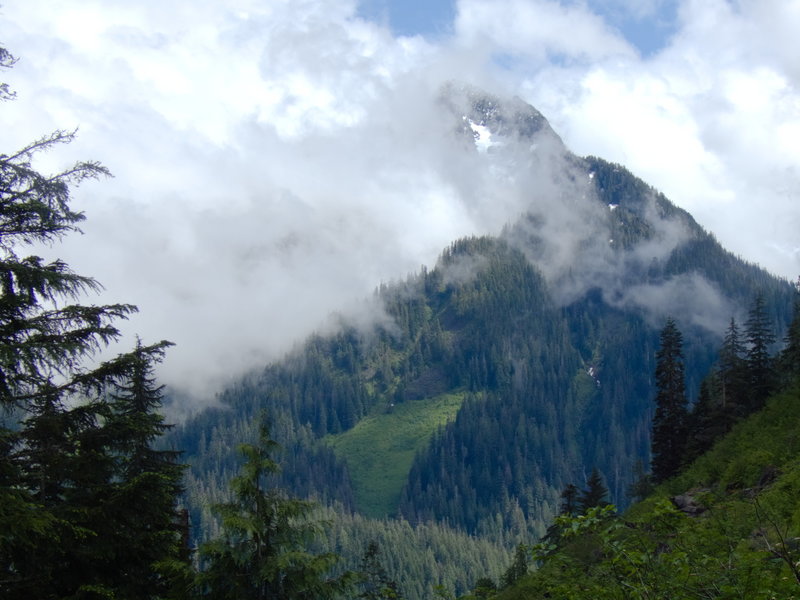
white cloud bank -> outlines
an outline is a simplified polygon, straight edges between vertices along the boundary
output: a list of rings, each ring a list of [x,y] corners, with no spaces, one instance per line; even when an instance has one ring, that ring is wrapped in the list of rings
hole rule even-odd
[[[76,206],[87,213],[85,233],[53,249],[79,272],[93,275],[108,288],[102,300],[138,303],[142,312],[127,327],[148,341],[165,338],[175,341],[162,373],[167,382],[210,397],[222,379],[275,357],[319,325],[332,310],[352,308],[379,283],[429,265],[448,242],[465,234],[494,232],[520,213],[526,200],[520,189],[493,183],[491,170],[474,155],[458,153],[435,101],[443,81],[457,78],[525,98],[542,111],[572,150],[621,162],[694,214],[731,249],[789,278],[800,274],[800,203],[800,55],[793,51],[793,34],[800,29],[800,1],[682,2],[679,30],[662,52],[645,59],[584,3],[565,4],[540,0],[464,0],[459,3],[452,37],[436,42],[394,36],[385,28],[356,18],[356,2],[183,0],[130,2],[119,0],[5,0],[0,10],[0,41],[21,58],[14,70],[2,75],[19,92],[17,101],[0,106],[5,152],[53,129],[80,126],[78,142],[41,162],[50,171],[79,158],[98,158],[116,174],[112,180],[84,185],[76,195]]]

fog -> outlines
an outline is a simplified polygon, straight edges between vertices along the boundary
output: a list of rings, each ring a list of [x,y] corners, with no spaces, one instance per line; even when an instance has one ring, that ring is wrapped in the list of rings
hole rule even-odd
[[[747,1],[736,11],[720,5],[711,17],[698,2],[682,2],[680,30],[667,47],[646,59],[586,5],[517,0],[459,2],[451,34],[439,40],[394,35],[387,27],[357,17],[357,3],[236,1],[229,6],[207,1],[125,2],[118,0],[5,0],[1,43],[21,58],[13,70],[1,74],[19,96],[0,106],[6,154],[53,129],[80,127],[77,142],[39,158],[38,168],[53,173],[79,159],[100,159],[115,178],[83,184],[74,194],[74,207],[87,215],[83,232],[39,253],[64,258],[76,272],[95,277],[106,289],[86,302],[130,302],[141,311],[122,326],[126,337],[120,352],[139,334],[145,343],[166,338],[176,343],[159,371],[162,381],[205,404],[231,379],[280,356],[341,312],[365,325],[385,317],[369,300],[375,287],[432,265],[449,242],[466,235],[495,234],[529,212],[541,242],[533,259],[564,301],[599,283],[623,303],[649,306],[662,296],[644,288],[621,293],[615,286],[620,268],[603,233],[610,209],[592,200],[589,180],[565,159],[561,139],[574,151],[620,161],[686,207],[733,249],[787,276],[800,269],[796,251],[798,168],[797,56],[775,50],[795,15],[773,3],[762,9]],[[453,86],[464,91],[476,86],[508,99],[518,96],[541,110],[555,129],[531,140],[486,131],[464,120],[465,100],[444,101]],[[668,252],[680,239],[666,221],[641,260]],[[676,297],[705,284],[689,280],[673,284]],[[734,52],[720,52],[734,32],[746,32]],[[732,224],[744,218],[753,234],[732,235]],[[705,74],[721,85],[709,90]],[[512,113],[522,104],[509,100]]]

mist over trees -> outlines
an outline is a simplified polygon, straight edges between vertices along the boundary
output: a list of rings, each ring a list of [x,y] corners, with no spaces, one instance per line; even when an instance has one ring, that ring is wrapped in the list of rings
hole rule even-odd
[[[99,162],[82,162],[50,176],[33,168],[36,155],[74,140],[74,132],[56,131],[0,159],[0,448],[0,594],[10,598],[336,598],[425,598],[433,589],[484,598],[509,596],[530,580],[531,563],[554,561],[571,580],[599,565],[598,595],[619,572],[605,571],[601,546],[634,574],[657,562],[665,573],[680,563],[681,552],[658,551],[657,533],[683,531],[677,509],[659,504],[656,527],[630,526],[632,533],[617,544],[615,508],[640,475],[634,467],[650,454],[653,475],[638,489],[670,485],[736,426],[766,407],[776,389],[790,398],[798,370],[800,304],[790,287],[727,253],[688,216],[617,165],[592,158],[567,157],[596,204],[590,211],[615,238],[582,250],[599,254],[587,270],[547,272],[542,268],[557,236],[542,227],[543,215],[530,213],[499,235],[454,240],[432,268],[376,289],[374,301],[385,317],[374,328],[345,323],[332,334],[312,336],[292,354],[232,384],[220,397],[220,408],[201,413],[173,429],[160,414],[166,395],[154,372],[172,343],[142,344],[101,363],[96,354],[121,339],[117,323],[137,310],[132,304],[86,305],[81,300],[100,286],[58,260],[48,262],[22,251],[76,233],[84,215],[69,208],[73,186],[110,174]],[[687,290],[709,290],[708,306],[725,296],[735,309],[749,292],[757,290],[741,331],[734,316],[719,338],[709,332],[708,312],[677,302]],[[760,532],[780,569],[793,569],[794,549]],[[713,476],[731,489],[754,480],[750,463]],[[795,314],[779,354],[774,345],[793,299]],[[654,321],[670,303],[684,320],[670,317],[658,335]],[[521,127],[543,128],[543,116],[522,111]],[[764,472],[749,490],[764,491],[780,474]],[[15,58],[0,47],[0,67],[12,67]],[[784,515],[788,501],[783,496],[769,509]],[[0,83],[0,100],[13,100],[13,91]],[[664,238],[671,227],[682,227],[678,240]],[[738,585],[741,574],[733,567],[725,576]],[[271,430],[261,426],[265,407],[272,419]],[[640,554],[626,551],[633,539]]]

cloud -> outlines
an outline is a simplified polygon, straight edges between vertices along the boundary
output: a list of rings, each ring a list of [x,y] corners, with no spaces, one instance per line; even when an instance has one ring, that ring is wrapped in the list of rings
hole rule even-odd
[[[551,64],[533,73],[511,71],[506,80],[519,81],[519,94],[547,114],[568,145],[580,154],[593,154],[622,163],[692,213],[702,225],[712,230],[725,246],[779,274],[793,278],[800,272],[800,246],[795,233],[800,222],[797,201],[800,179],[800,80],[790,32],[800,27],[800,2],[727,2],[720,0],[711,2],[687,1],[680,3],[678,30],[665,49],[648,58],[598,55],[591,63],[569,65]]]
[[[453,133],[458,115],[443,115],[440,99],[443,66],[464,61],[454,54],[434,60],[437,51],[421,39],[394,39],[386,30],[353,17],[352,6],[340,5],[332,11],[315,2],[241,3],[231,9],[195,2],[115,4],[64,2],[51,14],[28,3],[13,6],[13,30],[6,42],[22,59],[11,80],[21,97],[12,107],[7,142],[17,146],[52,128],[81,125],[77,143],[41,159],[40,168],[52,172],[79,158],[99,158],[112,169],[115,179],[82,186],[75,195],[76,207],[88,213],[84,233],[42,252],[63,257],[78,272],[94,275],[107,289],[97,302],[135,302],[142,311],[123,328],[148,340],[166,338],[176,342],[160,374],[167,383],[208,399],[227,379],[280,356],[297,341],[321,326],[334,311],[371,313],[363,301],[381,281],[400,278],[435,260],[444,245],[465,234],[498,231],[520,208],[521,197],[507,198],[491,189],[490,179]],[[478,189],[463,185],[465,174],[471,172]]]
[[[595,230],[596,209],[581,200],[582,189],[558,187],[566,179],[555,146],[533,152],[518,140],[501,140],[482,154],[454,134],[462,115],[443,113],[441,86],[453,78],[524,98],[542,111],[571,149],[622,162],[692,212],[732,248],[787,275],[800,271],[796,249],[798,170],[798,59],[790,42],[797,29],[797,2],[681,2],[679,29],[666,49],[644,60],[592,3],[462,0],[451,35],[430,43],[421,37],[394,37],[386,27],[360,19],[354,2],[236,0],[224,3],[206,1],[8,0],[1,10],[4,43],[22,59],[5,77],[18,92],[18,100],[1,106],[5,152],[53,129],[81,126],[77,143],[41,158],[39,167],[51,172],[77,159],[97,158],[110,167],[116,178],[82,186],[75,195],[76,207],[87,212],[85,232],[50,250],[107,287],[99,301],[132,301],[142,309],[125,328],[149,340],[168,338],[177,343],[164,364],[163,379],[208,400],[225,380],[280,355],[339,310],[376,318],[374,308],[362,302],[380,282],[400,278],[434,261],[446,244],[463,235],[497,232],[528,209],[553,232],[571,231],[548,241],[548,276],[555,279]],[[597,251],[594,272],[599,272],[606,255]],[[607,0],[605,8],[619,10],[616,0]]]
[[[526,68],[530,68],[530,63],[542,63],[554,57],[568,62],[593,60],[616,56],[629,56],[634,54],[632,47],[610,29],[601,18],[581,5],[564,5],[544,0],[462,0],[458,5],[455,28],[459,43],[466,45],[486,44],[493,53],[513,54],[517,57],[524,57]]]
[[[643,284],[635,285],[620,291],[620,296],[613,302],[619,306],[642,308],[654,326],[661,326],[665,314],[673,315],[684,323],[700,327],[717,336],[723,331],[732,314],[736,313],[736,308],[721,293],[714,285],[698,274],[690,273],[676,276],[658,284]]]

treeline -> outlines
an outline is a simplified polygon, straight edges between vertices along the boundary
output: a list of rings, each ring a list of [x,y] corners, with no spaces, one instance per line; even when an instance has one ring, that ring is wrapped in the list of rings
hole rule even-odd
[[[148,346],[138,341],[132,350],[100,363],[93,355],[121,337],[116,323],[137,310],[133,305],[80,305],[83,294],[100,288],[93,279],[73,273],[63,261],[47,262],[35,255],[19,255],[26,246],[55,242],[77,229],[84,216],[70,209],[70,188],[81,181],[109,174],[98,162],[81,162],[62,172],[44,176],[31,166],[36,155],[73,140],[74,134],[58,131],[10,154],[0,154],[0,407],[4,411],[0,423],[0,597],[19,600],[94,599],[320,599],[346,596],[364,598],[401,597],[392,582],[384,579],[375,544],[368,546],[361,572],[341,569],[337,553],[308,550],[322,530],[313,503],[291,497],[269,480],[280,469],[273,458],[278,446],[263,427],[257,443],[236,445],[243,459],[226,485],[227,497],[209,507],[218,521],[218,531],[195,550],[190,539],[190,519],[182,504],[184,468],[179,452],[163,448],[163,436],[170,428],[160,413],[164,393],[152,372],[171,343],[164,341]],[[0,46],[0,68],[10,68],[16,59]],[[0,101],[14,97],[7,86],[0,83]]]
[[[432,439],[411,468],[397,512],[413,522],[437,519],[475,534],[498,529],[497,520],[521,510],[534,533],[542,533],[550,522],[564,484],[587,477],[587,466],[596,466],[604,475],[614,502],[625,505],[627,488],[634,482],[636,462],[649,460],[655,354],[660,339],[648,313],[615,303],[598,287],[563,307],[554,304],[547,283],[526,257],[511,228],[504,239],[484,237],[458,240],[445,250],[435,267],[377,289],[374,300],[391,319],[369,332],[343,323],[337,334],[314,336],[287,357],[224,391],[219,401],[225,408],[201,414],[181,428],[173,438],[193,465],[192,515],[200,530],[213,526],[199,510],[204,497],[217,497],[236,466],[234,447],[249,430],[260,407],[268,406],[275,417],[275,437],[284,447],[285,472],[281,483],[302,496],[311,491],[320,500],[357,508],[358,502],[343,462],[324,442],[325,437],[347,431],[364,417],[390,409],[392,404],[456,393],[467,397],[459,416]],[[666,284],[676,275],[696,273],[743,312],[758,288],[777,330],[790,320],[791,286],[728,254],[685,213],[657,195],[658,209],[684,221],[690,238],[661,260],[648,264],[645,272],[625,272],[631,283]],[[645,241],[655,233],[649,228],[643,195],[655,192],[621,167],[589,158],[601,201],[617,204],[615,227],[625,228],[631,240]],[[686,379],[687,391],[693,398],[715,357],[718,338],[686,317],[684,352],[688,360]]]
[[[159,413],[163,391],[153,378],[153,365],[160,361],[169,342],[144,345],[138,341],[132,350],[105,362],[92,361],[94,354],[121,336],[115,324],[137,310],[125,304],[99,306],[76,303],[83,294],[100,288],[93,279],[73,273],[63,261],[48,262],[35,255],[21,255],[22,250],[35,244],[50,244],[77,230],[84,216],[69,209],[70,187],[85,180],[109,175],[98,162],[80,162],[62,172],[45,176],[31,166],[36,155],[73,140],[74,133],[56,131],[11,154],[0,154],[0,409],[0,595],[4,598],[151,598],[170,592],[172,573],[188,563],[188,525],[185,512],[177,509],[183,471],[176,452],[156,448],[155,443],[169,427]],[[10,68],[16,60],[0,46],[0,68]],[[12,98],[9,88],[0,84],[0,101]]]
[[[732,316],[718,352],[718,360],[702,383],[698,396],[690,410],[685,390],[682,334],[673,319],[668,319],[662,331],[655,375],[657,390],[652,442],[653,482],[659,483],[674,476],[706,451],[738,422],[764,407],[768,397],[795,379],[800,368],[800,301],[795,300],[795,314],[778,353],[774,352],[777,336],[763,296],[759,294],[753,301],[742,331]]]
[[[753,301],[741,334],[732,318],[714,365],[704,382],[699,400],[688,411],[683,380],[682,336],[675,321],[669,318],[662,330],[655,377],[657,382],[653,428],[652,473],[631,491],[643,501],[621,515],[602,498],[602,482],[589,482],[582,494],[571,484],[563,490],[561,511],[540,543],[519,546],[513,580],[502,579],[499,585],[477,587],[461,599],[488,598],[507,600],[536,597],[594,598],[729,598],[795,598],[800,592],[800,553],[795,542],[799,533],[797,520],[800,476],[796,438],[800,417],[800,293],[796,296],[794,317],[779,350],[760,295]]]
[[[520,580],[528,566],[523,540],[543,534],[562,500],[562,519],[604,519],[605,475],[613,496],[634,479],[634,461],[647,453],[653,368],[667,370],[666,340],[653,360],[658,338],[643,314],[610,306],[598,288],[564,308],[552,302],[545,280],[510,238],[468,238],[451,244],[435,268],[375,292],[392,322],[372,332],[344,326],[336,335],[314,337],[285,360],[241,381],[220,396],[221,407],[201,413],[173,432],[158,413],[164,396],[152,373],[170,342],[142,345],[105,362],[92,362],[92,355],[120,337],[115,323],[136,310],[130,305],[84,306],[77,300],[99,285],[58,262],[19,254],[29,244],[51,243],[76,230],[84,216],[69,209],[71,185],[108,173],[100,164],[86,161],[55,175],[44,176],[31,167],[36,154],[73,139],[69,132],[56,132],[0,159],[0,398],[4,411],[0,432],[0,592],[7,598],[227,598],[425,597],[433,586],[482,594]],[[324,439],[395,403],[430,398],[448,391],[467,397],[457,418],[437,433],[412,465],[395,521],[369,521],[352,512],[358,505],[346,466]],[[782,314],[787,285],[771,279],[739,345],[735,320],[725,337],[724,356],[691,413],[686,412],[684,382],[681,417],[669,426],[684,443],[680,462],[758,407],[790,371],[773,369],[769,333],[757,336],[759,319]],[[648,270],[647,277],[656,282],[702,263],[701,273],[734,298],[764,275],[758,270],[733,283],[719,272],[731,258],[714,244],[695,244]],[[650,235],[638,207],[639,183],[623,171],[594,161],[602,198],[624,204],[629,220],[620,222],[632,240]],[[694,330],[676,346],[691,359],[672,380],[699,381],[712,361],[709,338]],[[796,365],[798,326],[794,322],[782,361]],[[324,523],[311,496],[338,507]],[[570,487],[563,484],[584,478],[588,482],[583,494]],[[10,67],[15,59],[0,47],[0,67]],[[259,428],[265,406],[272,418],[271,429]],[[177,451],[179,447],[193,466],[186,476]],[[695,264],[691,255],[702,250],[713,256]],[[0,99],[11,98],[6,87],[0,85]],[[660,209],[678,211],[661,198]],[[584,465],[598,466],[586,479]]]
[[[322,550],[332,550],[341,553],[343,566],[358,572],[363,571],[362,558],[369,545],[374,544],[380,552],[380,561],[388,579],[395,582],[397,591],[403,598],[423,600],[434,596],[436,588],[443,588],[458,594],[466,593],[482,577],[499,578],[512,560],[510,549],[520,540],[527,539],[525,526],[521,525],[515,534],[508,532],[509,538],[496,541],[487,538],[471,536],[440,523],[413,524],[403,518],[378,520],[364,517],[356,513],[343,512],[337,507],[323,509],[320,514],[327,523],[319,543],[314,545]]]

